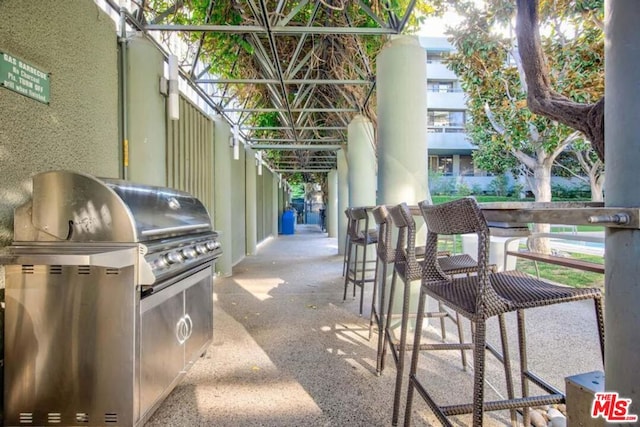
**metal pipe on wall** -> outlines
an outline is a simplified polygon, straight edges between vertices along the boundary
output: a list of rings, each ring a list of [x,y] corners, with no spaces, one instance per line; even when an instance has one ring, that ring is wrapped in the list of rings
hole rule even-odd
[[[119,107],[120,111],[121,127],[120,149],[121,167],[121,178],[127,181],[128,177],[129,156],[128,139],[127,98],[128,97],[127,86],[127,47],[126,18],[127,10],[123,6],[120,10],[120,36],[119,40],[120,50],[120,103]]]

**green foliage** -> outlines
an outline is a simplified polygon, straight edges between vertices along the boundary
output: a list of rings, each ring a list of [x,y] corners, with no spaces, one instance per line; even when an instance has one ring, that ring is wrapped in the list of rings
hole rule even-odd
[[[538,266],[541,278],[573,287],[581,288],[582,287],[604,287],[604,276],[601,274],[582,271],[575,269],[539,262]],[[516,269],[525,272],[534,276],[536,275],[536,269],[532,260],[517,259]],[[603,258],[599,256],[588,255],[577,253],[568,254],[571,258],[598,263],[603,263]]]
[[[458,184],[457,189],[457,194],[462,197],[470,196],[472,193],[472,189],[467,185],[463,182],[462,182]]]
[[[567,186],[560,184],[554,183],[556,184],[552,184],[552,193],[554,198],[563,199],[587,199],[591,196],[590,188],[586,186],[582,185],[577,186],[573,185],[571,186]]]
[[[428,180],[429,178],[429,187],[431,195],[452,195],[456,193],[456,187],[455,178],[450,176],[446,176],[441,173],[437,172],[429,171]]]
[[[504,173],[495,177],[490,183],[488,187],[489,191],[494,195],[503,197],[510,195],[509,186],[509,182],[508,178]]]
[[[305,187],[303,182],[299,182],[291,183],[291,181],[290,180],[291,188],[291,198],[293,199],[304,198],[305,194]]]
[[[510,0],[487,0],[485,10],[477,9],[473,2],[457,2],[456,7],[464,19],[462,24],[448,33],[457,51],[448,57],[448,66],[460,77],[462,87],[468,95],[467,105],[472,119],[467,127],[468,135],[478,149],[473,156],[476,166],[491,172],[504,173],[523,163],[530,171],[554,155],[554,150],[566,142],[574,130],[543,117],[532,114],[526,105],[526,94],[517,65],[518,59],[512,25],[515,14],[515,2]],[[555,2],[542,0],[540,11],[542,43],[550,70],[551,84],[559,91],[579,102],[593,102],[603,94],[603,35],[598,23],[601,12],[602,1],[579,1],[559,0]],[[504,28],[512,28],[510,33],[505,33]]]

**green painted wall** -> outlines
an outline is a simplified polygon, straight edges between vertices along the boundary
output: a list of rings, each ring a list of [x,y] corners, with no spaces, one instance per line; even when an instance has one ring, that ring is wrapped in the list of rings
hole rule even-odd
[[[71,169],[101,176],[118,176],[118,74],[117,42],[114,22],[91,1],[81,0],[67,0],[53,3],[46,1],[3,0],[0,3],[0,50],[17,57],[50,74],[50,104],[46,105],[1,87],[0,88],[0,247],[12,241],[12,226],[13,208],[28,200],[31,190],[31,176],[38,172],[55,169]]]
[[[232,263],[235,264],[243,259],[246,253],[246,244],[245,240],[246,230],[245,195],[245,150],[240,146],[240,156],[239,160],[234,160],[231,156],[231,181],[229,184],[231,193],[232,213],[232,233],[233,237],[232,258]]]
[[[138,36],[132,38],[128,44],[127,51],[128,55],[127,78],[128,82],[127,93],[128,132],[129,150],[129,171],[128,179],[133,182],[151,185],[167,186],[167,162],[165,145],[167,140],[166,125],[166,114],[165,97],[160,94],[160,79],[163,75],[164,58],[161,52],[147,39]],[[201,124],[189,122],[192,127]],[[191,119],[180,114],[185,121]],[[190,134],[194,134],[195,130],[191,130]]]

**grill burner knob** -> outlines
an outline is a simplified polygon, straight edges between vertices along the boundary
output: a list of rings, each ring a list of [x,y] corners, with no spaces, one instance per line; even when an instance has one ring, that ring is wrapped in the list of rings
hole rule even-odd
[[[210,251],[212,251],[218,248],[219,247],[219,243],[214,241],[210,241],[206,243],[206,248]]]
[[[182,250],[181,251],[182,256],[187,259],[191,259],[196,258],[198,254],[194,248],[186,248]]]
[[[159,257],[161,258],[157,258],[153,263],[156,268],[163,268],[167,267],[168,263],[166,259],[166,257]]]
[[[208,252],[209,250],[206,244],[199,244],[195,246],[195,249],[198,254],[204,254]]]
[[[165,255],[164,256],[164,261],[165,259],[168,264],[173,264],[180,263],[184,261],[184,259],[182,255],[177,252],[171,252]]]

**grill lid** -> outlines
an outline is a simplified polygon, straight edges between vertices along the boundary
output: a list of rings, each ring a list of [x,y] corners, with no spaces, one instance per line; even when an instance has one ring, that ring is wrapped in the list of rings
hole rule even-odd
[[[16,210],[15,216],[14,241],[44,241],[59,240],[77,242],[141,242],[212,231],[211,220],[205,207],[198,199],[187,193],[168,188],[135,184],[127,181],[97,178],[87,174],[68,171],[50,171],[33,176],[33,196],[31,201]]]

